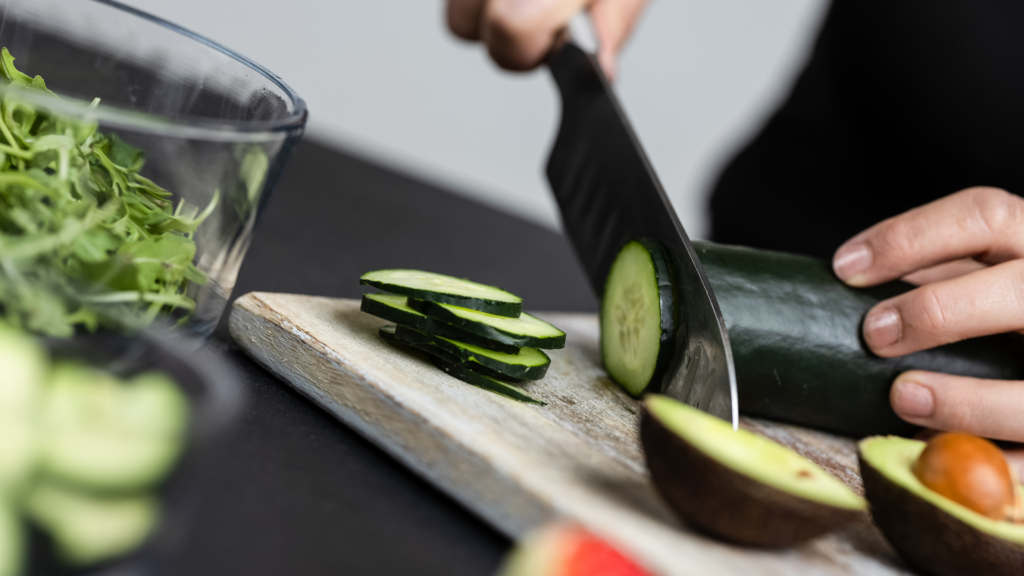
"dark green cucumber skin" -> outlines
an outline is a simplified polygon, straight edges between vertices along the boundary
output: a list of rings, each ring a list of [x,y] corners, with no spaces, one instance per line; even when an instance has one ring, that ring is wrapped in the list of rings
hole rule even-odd
[[[560,349],[565,347],[565,335],[555,338],[541,338],[511,334],[500,330],[495,327],[465,319],[458,316],[434,302],[409,298],[407,302],[408,306],[442,323],[450,325],[461,331],[471,333],[486,341],[494,341],[514,347],[530,347],[544,349]],[[468,340],[460,340],[474,345],[476,343]]]
[[[655,370],[651,380],[652,384],[662,382],[673,355],[678,326],[679,310],[678,298],[675,289],[673,270],[663,247],[657,240],[644,238],[638,240],[650,253],[657,273],[661,319],[661,328],[660,349]]]
[[[469,362],[475,362],[497,373],[501,379],[515,379],[538,380],[544,377],[550,365],[550,358],[545,364],[532,366],[509,364],[478,355],[438,337],[407,327],[399,325],[394,333],[398,340],[414,346],[429,345],[456,358],[459,363],[464,365]]]
[[[360,284],[371,286],[385,292],[401,295],[416,299],[444,303],[505,317],[518,318],[521,313],[522,303],[518,302],[501,301],[455,295],[409,288],[405,286],[372,280],[360,279]]]
[[[852,289],[836,278],[828,262],[809,257],[694,241],[694,248],[704,267],[725,320],[736,367],[740,410],[745,413],[808,425],[850,435],[911,434],[916,428],[897,417],[889,403],[890,386],[898,373],[913,369],[992,379],[1024,379],[1024,356],[1021,352],[1023,339],[1016,334],[977,338],[897,358],[879,358],[867,348],[861,337],[861,324],[868,310],[880,301],[913,289],[912,285],[898,281],[867,289]]]
[[[434,356],[433,360],[435,365],[449,375],[459,380],[499,395],[521,402],[544,406],[546,403],[538,400],[519,390],[507,381],[500,378],[495,378],[480,374],[474,371],[465,369],[462,365],[445,361],[439,356]]]
[[[416,329],[490,350],[511,354],[518,354],[520,347],[482,337],[454,326],[427,317],[410,314],[405,311],[394,308],[378,301],[373,300],[364,295],[361,302],[360,310],[364,312],[396,324],[406,325]],[[409,299],[409,304],[414,300]]]
[[[458,357],[424,341],[412,342],[400,339],[396,334],[396,325],[384,325],[377,330],[381,338],[387,341],[415,348],[430,355],[433,360],[440,360],[458,366],[463,369],[491,378],[514,383],[519,379],[511,378],[473,361],[464,362]]]
[[[679,311],[679,303],[673,280],[673,269],[662,245],[656,240],[648,238],[634,239],[643,246],[651,256],[654,265],[658,283],[661,334],[659,344],[659,351],[654,370],[646,388],[638,392],[634,397],[639,397],[648,391],[660,391],[660,387],[664,384],[664,377],[673,356],[677,334]],[[603,323],[599,317],[599,325],[603,327]],[[620,250],[626,246],[630,242],[626,242]],[[623,385],[623,390],[629,393]],[[600,309],[603,313],[603,304]]]

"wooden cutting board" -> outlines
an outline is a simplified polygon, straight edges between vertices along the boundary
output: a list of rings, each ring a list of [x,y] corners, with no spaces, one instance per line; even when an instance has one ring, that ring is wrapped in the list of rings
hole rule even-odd
[[[907,569],[866,515],[845,529],[796,548],[771,551],[734,546],[701,536],[676,519],[655,492],[647,474],[638,438],[638,404],[612,383],[599,365],[597,317],[587,314],[538,314],[567,332],[567,348],[549,353],[553,362],[545,379],[524,386],[531,395],[548,403],[542,407],[516,402],[460,382],[437,370],[424,354],[388,344],[376,335],[383,321],[359,311],[359,301],[283,294],[251,293],[236,300],[230,320],[231,335],[258,362],[512,538],[552,519],[571,519],[618,544],[660,575],[905,574]],[[856,491],[863,494],[852,440],[788,425],[744,417],[741,425],[784,444],[818,463]]]

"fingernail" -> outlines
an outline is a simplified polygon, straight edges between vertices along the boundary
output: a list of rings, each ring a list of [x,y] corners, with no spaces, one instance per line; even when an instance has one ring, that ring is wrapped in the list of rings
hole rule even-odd
[[[892,346],[900,340],[901,334],[901,323],[899,314],[893,308],[873,309],[865,319],[863,328],[864,336],[870,348],[877,351]]]
[[[833,261],[833,269],[837,276],[848,284],[856,286],[866,285],[867,279],[865,273],[872,261],[872,253],[869,247],[863,243],[842,247],[835,255]]]
[[[932,391],[928,388],[912,381],[904,381],[893,384],[896,388],[893,395],[893,408],[900,416],[917,417],[929,417],[934,413],[935,403]]]

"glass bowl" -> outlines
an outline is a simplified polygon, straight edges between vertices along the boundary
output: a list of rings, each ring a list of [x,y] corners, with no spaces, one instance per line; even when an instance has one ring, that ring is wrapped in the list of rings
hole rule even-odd
[[[15,58],[14,66],[29,77],[40,76],[54,94],[8,82],[0,88],[5,124],[24,120],[19,109],[62,120],[61,129],[75,138],[72,153],[106,141],[106,157],[114,158],[111,134],[144,154],[144,164],[128,177],[128,189],[147,179],[168,194],[157,198],[168,222],[193,219],[198,228],[174,230],[187,249],[168,252],[118,247],[117,243],[100,246],[99,263],[74,261],[77,249],[69,239],[45,259],[71,278],[70,283],[50,279],[58,306],[34,331],[58,335],[67,324],[77,331],[105,323],[146,324],[160,317],[173,320],[202,339],[210,336],[230,296],[259,212],[303,132],[308,113],[303,100],[276,75],[233,51],[170,23],[109,0],[1,0],[0,43]],[[6,268],[15,257],[4,253],[27,229],[11,214],[4,214],[3,187],[19,185],[0,183],[0,299],[22,297],[31,300],[49,289],[34,290],[19,271]],[[0,134],[0,153],[12,163],[32,145],[6,133]],[[49,165],[41,167],[43,178],[67,173],[56,150]],[[95,177],[104,169],[94,155],[91,160],[93,179],[113,179],[129,160],[108,168],[110,176]],[[162,276],[186,266],[191,258],[188,274]],[[71,174],[69,182],[83,182],[91,177]],[[95,133],[87,138],[79,134],[80,127],[91,128]],[[143,286],[156,285],[163,294],[147,293]],[[99,316],[74,313],[84,305]],[[19,324],[31,324],[31,319],[19,318]],[[32,307],[25,314],[43,314]],[[95,201],[102,210],[105,197]]]

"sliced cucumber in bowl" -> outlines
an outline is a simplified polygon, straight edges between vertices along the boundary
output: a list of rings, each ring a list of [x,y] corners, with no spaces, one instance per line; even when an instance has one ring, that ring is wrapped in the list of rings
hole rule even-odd
[[[56,364],[51,376],[41,414],[42,429],[39,462],[40,470],[49,476],[93,490],[106,491],[123,491],[147,489],[160,482],[176,463],[184,447],[188,421],[188,401],[172,379],[164,374],[153,372],[142,373],[125,382],[106,371],[78,363],[65,361]]]

